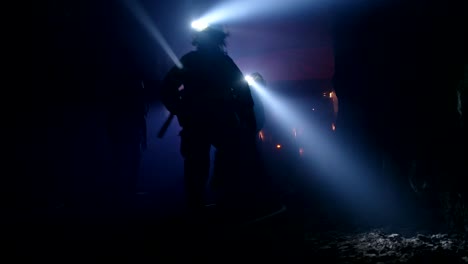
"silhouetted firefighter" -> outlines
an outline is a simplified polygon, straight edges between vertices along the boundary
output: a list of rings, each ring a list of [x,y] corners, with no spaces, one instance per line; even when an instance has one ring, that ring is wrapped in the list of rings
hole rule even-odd
[[[188,208],[190,212],[198,214],[204,207],[204,194],[210,171],[210,152],[211,146],[215,147],[222,160],[217,162],[217,176],[221,194],[218,203],[221,208],[227,208],[230,213],[238,212],[245,207],[247,202],[241,200],[247,196],[240,195],[250,183],[241,172],[244,157],[253,152],[257,127],[254,111],[254,104],[250,89],[241,71],[225,51],[225,40],[228,34],[218,27],[211,26],[196,33],[192,43],[197,49],[188,53],[181,58],[182,68],[174,66],[168,73],[163,81],[162,98],[163,103],[171,114],[176,115],[182,129],[180,133],[181,141],[180,151],[184,159],[184,174]]]

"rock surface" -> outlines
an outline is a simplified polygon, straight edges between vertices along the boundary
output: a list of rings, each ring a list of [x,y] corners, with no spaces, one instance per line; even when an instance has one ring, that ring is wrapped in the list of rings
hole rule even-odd
[[[399,233],[385,232],[379,229],[375,229],[367,232],[355,232],[351,233],[339,232],[330,232],[318,234],[310,234],[306,235],[307,246],[306,255],[319,255],[327,258],[334,263],[443,263],[468,263],[468,248],[467,235],[459,234],[440,234],[420,233],[410,236],[405,236]]]

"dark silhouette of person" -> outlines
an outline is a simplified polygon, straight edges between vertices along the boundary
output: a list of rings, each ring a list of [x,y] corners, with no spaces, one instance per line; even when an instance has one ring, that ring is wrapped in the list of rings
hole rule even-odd
[[[227,197],[235,196],[239,189],[239,174],[242,145],[249,144],[255,140],[257,126],[253,109],[254,104],[250,89],[241,71],[225,50],[225,40],[228,34],[218,27],[211,26],[203,30],[195,33],[192,43],[197,49],[188,53],[181,58],[182,68],[174,66],[167,74],[164,79],[161,95],[162,102],[171,113],[176,115],[182,129],[180,133],[181,141],[180,151],[184,159],[184,173],[187,204],[189,212],[197,213],[204,208],[204,196],[210,173],[210,151],[212,146],[224,157],[221,165],[222,187],[230,186],[223,190],[224,198],[220,198],[221,204],[229,204]]]
[[[257,175],[256,177],[250,177],[250,185],[256,185],[251,181],[260,179],[259,175],[263,175],[264,171],[262,169],[261,164],[263,163],[260,159],[260,155],[259,151],[257,147],[258,141],[258,136],[254,138],[253,137],[248,139],[253,140],[249,145],[245,145],[251,148],[243,151],[251,155],[245,155],[243,164],[247,169],[245,170]],[[264,108],[259,95],[257,91],[253,86],[249,84],[250,89],[251,91],[252,99],[254,103],[253,109],[255,116],[256,123],[256,127],[255,134],[257,135],[263,127],[265,122],[265,117]],[[223,161],[224,157],[222,152],[216,150],[215,155],[214,174],[212,178],[211,185],[214,189],[218,188],[220,184],[219,181],[221,177],[222,180]],[[257,72],[249,75],[256,84],[257,85],[265,86],[266,83],[262,76]]]
[[[257,72],[247,75],[253,78],[250,85],[252,98],[254,103],[253,109],[256,121],[255,139],[248,145],[248,156],[243,153],[239,153],[245,158],[241,161],[249,168],[241,173],[245,176],[239,178],[242,179],[240,188],[244,194],[244,198],[236,201],[245,203],[242,211],[244,215],[243,219],[255,221],[268,218],[282,212],[286,209],[285,205],[282,203],[279,190],[274,185],[273,179],[266,169],[264,159],[260,150],[262,142],[259,135],[265,124],[265,110],[258,89],[266,89],[266,81],[260,73]],[[219,186],[223,186],[224,175],[230,170],[229,161],[222,151],[216,150],[215,155],[214,171],[211,184],[212,189],[216,190]]]

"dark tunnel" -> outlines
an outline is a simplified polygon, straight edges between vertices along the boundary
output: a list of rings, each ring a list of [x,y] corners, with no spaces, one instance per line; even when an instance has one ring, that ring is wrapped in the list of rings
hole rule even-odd
[[[22,109],[14,112],[14,163],[13,186],[5,192],[13,198],[5,207],[17,230],[13,237],[17,257],[75,260],[79,259],[135,262],[141,260],[173,262],[192,261],[221,261],[249,257],[289,262],[364,263],[468,263],[468,210],[465,109],[468,80],[467,8],[454,1],[304,1],[234,1],[184,0],[162,1],[48,1],[34,3],[30,26],[32,30],[32,85],[18,93]],[[262,106],[262,124],[255,134],[255,150],[245,150],[239,163],[220,171],[228,175],[238,167],[245,171],[238,176],[233,192],[250,198],[236,200],[240,211],[225,226],[223,208],[216,204],[223,192],[210,188],[224,163],[221,149],[213,144],[209,152],[210,178],[205,189],[205,207],[201,218],[192,218],[186,203],[184,158],[181,154],[181,114],[170,123],[162,138],[156,136],[171,113],[163,103],[167,74],[192,47],[191,39],[195,34],[189,25],[195,18],[219,20],[228,32],[226,52],[244,75],[260,73],[265,83],[249,84],[255,106]],[[242,208],[249,208],[257,200],[279,201],[283,209],[258,217],[245,225]],[[222,135],[222,130],[210,129],[210,135]],[[271,198],[261,191],[271,187]],[[188,62],[181,71],[192,71]],[[249,160],[252,154],[258,152],[258,159]],[[221,138],[227,142],[234,142],[234,138]],[[256,108],[257,125],[260,114]]]

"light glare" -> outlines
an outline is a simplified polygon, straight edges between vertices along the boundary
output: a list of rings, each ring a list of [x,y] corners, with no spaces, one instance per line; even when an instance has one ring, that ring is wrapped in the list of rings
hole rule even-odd
[[[209,25],[207,22],[200,20],[196,20],[191,23],[191,27],[198,31],[202,31],[206,29]]]
[[[256,90],[265,106],[273,115],[275,119],[281,120],[281,125],[276,127],[290,135],[291,131],[291,127],[301,124],[307,132],[296,139],[298,144],[301,146],[298,150],[300,156],[304,157],[304,149],[308,149],[308,156],[306,168],[315,174],[320,175],[317,179],[322,184],[327,187],[336,198],[341,200],[358,215],[368,215],[372,213],[380,212],[382,207],[388,208],[388,215],[396,215],[399,207],[395,203],[397,200],[394,193],[387,192],[385,193],[381,192],[383,186],[389,184],[373,176],[378,173],[366,164],[362,157],[353,155],[347,155],[351,150],[344,145],[340,144],[340,140],[336,141],[336,138],[326,133],[330,128],[321,128],[315,120],[309,116],[304,116],[302,111],[298,111],[296,107],[297,103],[287,98],[282,97],[270,90],[255,82],[251,87]],[[284,148],[279,143],[273,146],[278,150]],[[328,92],[322,95],[328,97]]]
[[[249,75],[245,76],[245,79],[249,85],[253,85],[255,82],[253,77]]]
[[[261,141],[264,141],[264,134],[262,129],[260,132],[259,130],[259,137]]]
[[[215,22],[219,23],[220,22],[224,23],[229,22],[249,19],[268,16],[275,16],[285,14],[285,10],[288,10],[288,14],[294,13],[298,11],[301,12],[310,8],[317,8],[317,4],[313,1],[307,0],[272,1],[271,0],[233,0],[229,1],[221,1],[221,3],[217,5],[210,10],[203,16],[203,20],[211,23]]]
[[[178,68],[182,69],[183,65],[182,64],[162,34],[153,22],[151,18],[145,10],[139,5],[134,1],[128,0],[124,0],[123,2],[129,10],[134,16],[137,21],[142,25],[155,40],[159,43],[161,47],[167,54]]]
[[[303,148],[299,148],[299,154],[302,156],[304,153],[304,149]]]

